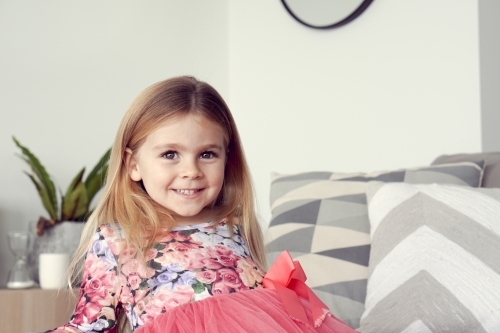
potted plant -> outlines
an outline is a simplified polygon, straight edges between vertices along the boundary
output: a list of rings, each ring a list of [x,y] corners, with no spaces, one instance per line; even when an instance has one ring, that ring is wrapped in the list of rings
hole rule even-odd
[[[31,172],[25,172],[34,184],[47,213],[48,217],[40,216],[36,225],[36,236],[33,242],[33,248],[29,258],[30,264],[33,268],[33,276],[38,282],[38,254],[45,252],[65,252],[72,255],[76,249],[84,221],[92,211],[91,204],[92,200],[102,187],[108,167],[109,157],[112,149],[108,149],[88,175],[84,177],[85,167],[80,170],[63,193],[61,189],[57,189],[52,179],[44,167],[32,152],[13,137],[14,142],[21,152],[20,157],[29,165]]]

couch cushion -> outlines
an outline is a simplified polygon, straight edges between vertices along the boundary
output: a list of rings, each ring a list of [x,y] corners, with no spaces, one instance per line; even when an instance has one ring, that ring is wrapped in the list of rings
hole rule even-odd
[[[386,184],[372,181],[367,187],[368,206],[372,241],[365,312],[361,320],[360,332],[497,332],[500,325],[500,261],[498,257],[500,250],[500,189],[475,189],[468,187],[444,185]]]
[[[496,188],[500,187],[500,152],[489,152],[485,153],[458,154],[452,155],[442,155],[435,159],[432,163],[432,165],[437,165],[442,164],[462,162],[469,161],[478,161],[482,160],[485,161],[484,170],[484,174],[483,178],[482,187],[492,188]]]
[[[358,325],[364,308],[370,248],[369,225],[365,191],[366,182],[373,180],[381,180],[387,182],[428,183],[447,183],[477,187],[480,183],[482,175],[482,163],[465,162],[461,163],[382,172],[350,174],[326,172],[313,172],[290,175],[274,174],[271,186],[271,201],[272,217],[266,236],[270,264],[282,250],[289,250],[293,257],[301,262],[308,277],[307,283],[330,308],[335,315],[355,329]]]

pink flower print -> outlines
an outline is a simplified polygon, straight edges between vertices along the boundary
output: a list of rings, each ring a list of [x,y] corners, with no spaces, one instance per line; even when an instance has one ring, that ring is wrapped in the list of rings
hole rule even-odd
[[[88,302],[85,297],[81,297],[77,305],[71,321],[73,323],[77,325],[81,325],[87,322],[92,322],[96,320],[99,316],[100,310],[103,307],[96,302]]]
[[[199,249],[199,245],[192,243],[174,242],[170,242],[172,243],[168,243],[164,251],[167,252],[167,251],[171,251],[179,253],[185,253],[191,250],[195,249]]]
[[[135,310],[137,313],[141,313],[145,311],[146,305],[145,301],[144,300],[140,300],[142,301],[137,302],[135,306]]]
[[[125,240],[122,239],[118,240],[109,241],[108,244],[108,245],[112,253],[116,256],[120,255],[122,251],[122,247],[123,249],[125,246]]]
[[[82,282],[82,286],[86,295],[93,301],[96,300],[101,302],[107,298],[110,291],[112,290],[116,283],[116,275],[114,271],[108,271],[108,265],[104,262],[98,259],[94,254],[88,253],[86,262],[85,263],[85,273]]]
[[[145,312],[144,314],[140,316],[143,322],[147,322],[153,319],[160,314],[164,312],[165,312],[165,308],[164,303],[160,298],[152,298],[144,307],[142,303],[139,307],[139,309],[144,309],[140,312],[136,312],[138,313]]]
[[[217,270],[223,267],[218,261],[210,257],[208,253],[204,253],[200,251],[197,251],[191,255],[190,258],[190,265],[185,269],[192,270],[196,270],[204,268],[212,270]]]
[[[145,314],[141,315],[141,319],[145,322],[154,319],[158,315],[175,307],[180,305],[189,303],[193,300],[194,296],[194,291],[190,286],[184,285],[177,285],[172,291],[167,288],[160,289],[156,292],[151,300],[144,306],[144,310]]]
[[[167,288],[163,288],[156,292],[154,296],[155,300],[159,300],[164,306],[167,311],[175,307],[180,305],[189,303],[193,300],[194,296],[194,292],[191,286],[185,285],[177,285],[172,291]]]
[[[204,250],[204,254],[208,257],[213,258],[218,258],[216,257],[220,254],[214,249],[216,248],[210,247],[206,247],[202,250]]]
[[[113,228],[109,225],[101,225],[100,227],[100,231],[101,235],[105,238],[109,238],[114,237],[115,233]]]
[[[240,288],[242,283],[239,277],[238,273],[231,269],[225,268],[221,268],[218,272],[222,282],[229,287],[235,289]]]
[[[166,243],[172,241],[174,238],[171,232],[167,232],[169,233],[161,233],[158,237],[158,242],[162,243]]]
[[[201,245],[200,243],[196,242],[194,242],[190,235],[186,235],[180,231],[173,231],[171,233],[174,239],[179,242],[193,242],[198,244],[196,245]]]
[[[222,281],[218,281],[212,284],[212,294],[214,295],[223,294],[227,294],[231,292],[231,288],[228,286]]]
[[[247,286],[245,286],[242,282],[238,288],[235,288],[235,289],[237,292],[249,290],[251,288]]]
[[[254,286],[257,283],[261,284],[264,274],[261,270],[257,268],[254,262],[249,258],[243,258],[239,260],[238,259],[236,271],[239,273],[239,276],[244,285],[250,287]]]
[[[145,256],[146,261],[152,260],[155,259],[158,253],[158,250],[154,248],[152,248],[146,251]]]
[[[187,264],[185,268],[187,270],[192,270],[192,271],[201,269],[205,267],[205,265],[203,262],[205,258],[205,255],[199,251],[192,251],[188,254],[187,263]]]
[[[142,301],[149,291],[148,289],[139,289],[135,290],[134,302],[137,303],[141,301]]]
[[[203,262],[205,268],[215,270],[217,270],[223,267],[218,261],[211,258],[207,258],[202,261],[202,264]]]
[[[130,291],[130,288],[124,285],[123,285],[121,289],[120,300],[123,304],[132,303],[134,303],[134,297]]]
[[[165,266],[174,263],[178,262],[180,260],[184,259],[184,254],[180,254],[171,252],[167,253],[163,253],[167,250],[163,250],[159,252],[163,254],[157,258],[154,259],[154,262],[160,264],[161,266]]]
[[[108,245],[113,255],[118,256],[118,260],[121,264],[122,263],[126,262],[133,258],[135,258],[137,252],[135,248],[130,246],[127,246],[125,239],[118,239],[116,240],[110,241],[109,240]]]
[[[136,259],[132,259],[122,265],[122,273],[128,276],[135,274],[142,278],[149,278],[155,275],[155,270],[149,267],[145,267],[140,261]]]
[[[133,275],[129,275],[128,279],[128,283],[129,283],[131,288],[134,289],[138,289],[140,284],[142,280],[138,275],[134,274]]]
[[[233,251],[230,249],[224,246],[218,245],[215,246],[215,251],[220,255],[229,256],[233,254]]]
[[[191,242],[193,241],[190,235],[189,234],[185,234],[181,231],[170,231],[172,232],[164,233],[160,234],[157,239],[158,239],[158,242],[164,243],[173,242],[171,241],[184,242]]]
[[[230,255],[221,254],[217,256],[217,261],[221,264],[226,267],[232,267],[236,266],[236,264],[238,259],[239,258],[232,254]]]
[[[187,270],[192,265],[189,253],[181,252],[182,253],[172,252],[168,252],[159,257],[154,260],[155,263],[160,265],[163,267],[172,267],[170,268],[176,267],[175,271],[180,271]]]
[[[215,271],[211,270],[207,270],[203,271],[200,271],[196,273],[196,279],[202,283],[206,284],[210,284],[215,281],[217,277],[217,273]]]
[[[129,276],[133,274],[137,274],[139,267],[140,264],[138,260],[134,259],[131,260],[122,265],[122,270],[121,268],[122,273],[126,276]]]

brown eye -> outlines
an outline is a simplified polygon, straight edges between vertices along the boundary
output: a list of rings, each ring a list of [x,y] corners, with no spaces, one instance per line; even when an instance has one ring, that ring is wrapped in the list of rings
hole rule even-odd
[[[201,153],[200,158],[203,159],[210,159],[216,157],[215,153],[214,153],[210,151],[206,151],[206,152]]]
[[[162,156],[163,157],[166,159],[174,159],[178,157],[177,152],[173,151],[169,151],[165,152]]]

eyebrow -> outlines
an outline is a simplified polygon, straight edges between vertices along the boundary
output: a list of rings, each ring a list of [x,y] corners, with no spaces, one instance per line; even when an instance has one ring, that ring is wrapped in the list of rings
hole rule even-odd
[[[168,143],[166,144],[161,144],[154,147],[152,149],[159,150],[171,149],[176,150],[183,150],[187,148],[183,145],[176,143]],[[219,145],[215,144],[209,144],[205,145],[199,146],[197,150],[205,150],[214,149],[223,150],[223,147]]]

